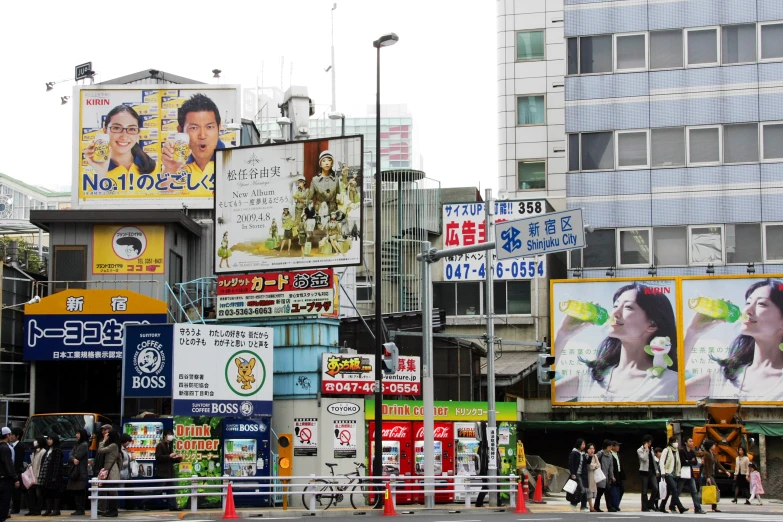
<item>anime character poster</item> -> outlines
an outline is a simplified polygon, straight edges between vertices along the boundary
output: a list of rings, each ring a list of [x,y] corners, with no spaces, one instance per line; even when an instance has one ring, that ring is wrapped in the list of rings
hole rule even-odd
[[[345,137],[219,150],[216,159],[215,208],[215,273],[224,273],[321,267],[353,266],[361,264],[363,182],[363,140],[361,136]]]

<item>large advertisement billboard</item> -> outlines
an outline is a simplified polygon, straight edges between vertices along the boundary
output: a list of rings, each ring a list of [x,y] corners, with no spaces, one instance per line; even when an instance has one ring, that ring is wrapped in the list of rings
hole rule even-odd
[[[574,280],[553,282],[551,296],[555,367],[554,403],[574,403],[599,404],[611,402],[655,404],[660,403],[675,403],[680,401],[680,358],[676,315],[677,305],[677,280],[673,279],[584,281]]]
[[[124,201],[132,201],[133,207],[181,208],[183,204],[193,208],[211,208],[214,189],[214,156],[216,150],[238,146],[240,139],[239,87],[230,85],[151,85],[78,86],[74,88],[74,179],[73,208],[87,207],[115,208]]]
[[[227,273],[324,267],[352,266],[361,264],[363,181],[363,142],[361,136],[346,137],[219,150],[216,158],[217,178],[215,189],[215,273]]]

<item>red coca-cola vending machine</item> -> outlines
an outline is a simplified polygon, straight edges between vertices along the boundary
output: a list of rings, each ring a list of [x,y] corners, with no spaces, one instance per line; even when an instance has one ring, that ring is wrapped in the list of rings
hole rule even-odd
[[[448,503],[454,501],[452,478],[454,474],[454,437],[453,422],[434,422],[434,474],[438,476],[449,477],[435,481],[444,484],[443,488],[447,490],[442,493],[435,493],[434,499],[436,503]],[[424,455],[423,451],[424,441],[424,427],[423,422],[414,422],[413,425],[415,434],[414,439],[415,456],[414,461],[414,475],[424,475]],[[413,503],[424,503],[423,488],[417,487],[413,492]]]
[[[398,422],[382,422],[382,476],[389,476],[393,474],[397,476],[410,477],[412,473],[413,442],[412,437],[412,422]],[[410,504],[412,500],[411,487],[405,486],[397,486],[397,504]],[[369,426],[370,458],[370,476],[373,472],[375,446],[375,421],[370,421]],[[371,495],[370,502],[375,502]]]

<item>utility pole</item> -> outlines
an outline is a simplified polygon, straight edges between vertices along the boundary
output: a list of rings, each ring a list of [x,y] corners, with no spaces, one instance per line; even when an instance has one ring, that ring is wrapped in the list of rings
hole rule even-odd
[[[488,413],[487,434],[488,440],[497,440],[495,392],[494,353],[494,276],[494,270],[492,264],[494,249],[485,251],[486,294],[487,340],[487,401]],[[485,230],[487,242],[494,244],[494,230],[492,224],[492,189],[485,189]],[[487,472],[490,482],[494,482],[497,475],[497,462],[496,455],[488,455],[490,464],[494,461],[494,465],[489,465]],[[494,508],[497,504],[497,494],[493,492],[489,496],[489,505]],[[496,444],[488,449],[495,452]]]
[[[334,12],[338,6],[335,1],[331,10],[331,82],[332,92],[331,111],[336,113],[336,78],[335,59],[334,36]],[[335,128],[336,122],[332,119],[332,136],[336,135]],[[343,120],[343,126],[344,124],[344,118]]]

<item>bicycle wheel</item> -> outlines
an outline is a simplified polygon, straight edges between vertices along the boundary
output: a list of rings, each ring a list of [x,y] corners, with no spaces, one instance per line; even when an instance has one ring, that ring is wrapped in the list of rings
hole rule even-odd
[[[332,503],[334,494],[331,484],[323,479],[318,479],[311,482],[305,490],[302,496],[304,507],[308,510],[310,510],[310,503],[311,497],[315,497],[315,509],[328,509]]]
[[[369,496],[369,492],[365,491],[366,485],[361,482],[351,488],[350,499],[351,504],[354,509],[364,508],[368,506],[369,504],[368,500]]]

